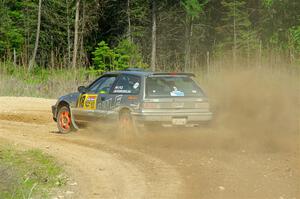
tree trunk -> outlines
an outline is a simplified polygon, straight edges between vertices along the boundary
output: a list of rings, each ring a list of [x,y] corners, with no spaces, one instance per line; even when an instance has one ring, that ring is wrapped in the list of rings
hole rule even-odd
[[[207,72],[207,75],[208,77],[211,71],[210,66],[210,55],[209,51],[207,51],[206,56]]]
[[[191,44],[192,28],[192,17],[187,14],[186,17],[185,34],[185,55],[184,66],[184,70],[186,73],[189,69],[190,71],[191,55]]]
[[[13,62],[16,67],[17,64],[17,60],[16,51],[14,47],[13,54]]]
[[[67,65],[67,67],[70,67],[71,51],[71,47],[70,36],[70,31],[69,16],[69,5],[68,0],[66,0],[67,12],[67,36],[68,50]]]
[[[128,36],[128,40],[132,42],[131,27],[131,22],[130,7],[130,0],[127,0],[127,10],[128,24],[128,34],[127,32]]]
[[[152,0],[152,45],[151,62],[151,68],[154,72],[156,68],[156,0]]]
[[[37,52],[39,41],[40,30],[41,18],[41,8],[42,0],[39,0],[38,13],[38,20],[37,27],[36,38],[35,45],[32,57],[29,63],[28,71],[32,71],[31,70],[35,62],[35,60]]]
[[[248,36],[252,33],[248,33],[247,44],[247,68],[251,67],[250,66],[250,38],[249,37],[251,36]]]
[[[80,59],[80,64],[83,65],[85,61],[84,43],[84,37],[85,21],[85,4],[83,0],[82,3],[82,12],[81,25],[80,40],[80,48],[79,52],[80,56],[79,61]]]
[[[24,45],[25,57],[24,55],[25,59],[23,67],[24,65],[24,71],[25,69],[25,65],[28,66],[29,66],[29,20],[28,7],[26,7],[26,12],[25,27],[26,25],[25,29],[26,33],[25,31],[25,47]]]
[[[262,40],[260,40],[259,43],[259,57],[258,61],[259,59],[259,64],[258,65],[260,70],[262,66]]]
[[[236,60],[237,62],[236,58],[237,59],[236,55],[237,47],[237,40],[236,25],[236,5],[234,0],[234,9],[233,24],[233,41],[234,39],[233,44],[233,67],[235,70],[236,66]]]
[[[55,60],[54,62],[55,57],[54,59],[54,52],[52,47],[51,52],[51,68],[54,69],[55,65]]]
[[[74,24],[75,28],[74,39],[73,52],[72,67],[73,69],[76,68],[77,55],[78,47],[78,31],[79,15],[79,10],[80,0],[77,0],[76,3],[76,7],[75,22],[75,26]]]

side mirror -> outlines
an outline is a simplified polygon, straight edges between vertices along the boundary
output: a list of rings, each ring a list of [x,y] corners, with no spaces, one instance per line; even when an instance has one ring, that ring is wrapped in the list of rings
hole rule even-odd
[[[78,92],[81,93],[85,93],[87,90],[88,89],[84,86],[79,86],[78,88]]]

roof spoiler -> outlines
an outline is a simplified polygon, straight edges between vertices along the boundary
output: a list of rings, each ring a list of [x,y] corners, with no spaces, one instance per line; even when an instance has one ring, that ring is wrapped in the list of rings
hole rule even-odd
[[[195,74],[194,73],[182,72],[154,72],[154,73],[150,75],[154,76],[165,75],[178,76],[176,75],[183,76],[181,75],[186,76],[195,77]]]
[[[127,68],[123,71],[146,71],[142,68]]]

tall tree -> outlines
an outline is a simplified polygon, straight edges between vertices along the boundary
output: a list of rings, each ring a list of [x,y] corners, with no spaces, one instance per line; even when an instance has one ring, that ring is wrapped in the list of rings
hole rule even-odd
[[[249,54],[250,39],[255,39],[254,33],[251,30],[251,23],[249,19],[249,15],[246,8],[246,2],[243,0],[225,0],[221,2],[225,10],[225,15],[222,19],[224,23],[224,32],[223,33],[225,46],[231,47],[232,53],[232,57],[233,67],[236,67],[237,59],[237,55],[238,49],[241,53],[245,51]]]
[[[32,71],[31,70],[35,62],[37,52],[39,41],[40,32],[41,20],[41,10],[42,0],[39,0],[38,12],[38,16],[37,29],[36,36],[35,45],[32,57],[29,63],[28,70],[28,71]]]
[[[130,0],[127,0],[127,12],[128,26],[128,31],[127,36],[129,41],[132,41],[131,30],[131,19],[130,4]]]
[[[154,72],[156,68],[156,27],[157,29],[156,22],[156,11],[157,13],[156,6],[156,0],[152,0],[152,43],[151,60],[151,68]]]
[[[80,0],[77,0],[76,3],[76,10],[74,27],[75,31],[74,29],[74,34],[73,55],[72,64],[72,68],[75,68],[76,66],[78,46],[78,37],[79,21],[79,14],[80,4]]]
[[[191,54],[191,38],[193,34],[193,22],[194,18],[198,17],[200,13],[201,13],[204,11],[204,7],[207,2],[208,1],[205,1],[201,3],[200,4],[198,0],[183,0],[182,3],[183,6],[186,12],[185,29],[185,46],[184,71],[186,71],[190,70]]]
[[[69,19],[70,17],[69,4],[69,0],[66,0],[66,10],[67,14],[66,12],[67,24],[67,41],[68,49],[67,48],[68,55],[67,60],[67,64],[68,68],[70,66],[71,52],[71,48],[70,33],[70,23]]]

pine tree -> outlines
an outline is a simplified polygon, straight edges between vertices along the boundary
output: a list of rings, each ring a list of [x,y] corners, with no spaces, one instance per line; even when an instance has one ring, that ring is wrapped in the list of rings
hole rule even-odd
[[[183,6],[186,12],[185,29],[185,56],[184,67],[184,71],[186,71],[190,70],[191,60],[191,38],[193,34],[193,23],[194,19],[199,17],[199,13],[200,14],[204,12],[204,7],[207,3],[207,1],[205,1],[201,3],[197,0],[183,0],[182,3]]]
[[[37,25],[36,36],[35,45],[31,59],[29,63],[28,70],[29,71],[31,71],[33,66],[35,62],[37,51],[39,43],[40,32],[41,22],[41,14],[42,4],[42,0],[39,0],[38,9],[38,16]]]
[[[151,47],[152,45],[151,56],[151,67],[152,71],[155,71],[156,69],[156,43],[157,39],[156,35],[157,29],[157,24],[156,26],[157,22],[156,15],[157,10],[156,5],[156,0],[152,0],[152,43]]]
[[[249,56],[250,51],[250,47],[251,43],[255,42],[256,35],[251,29],[251,23],[249,19],[249,15],[246,8],[246,4],[245,0],[223,0],[222,4],[225,10],[224,16],[222,20],[224,24],[221,28],[223,36],[223,42],[221,43],[222,47],[221,49],[227,51],[225,50],[232,49],[232,55],[233,67],[236,67],[238,52],[242,53],[243,52],[247,52]]]

